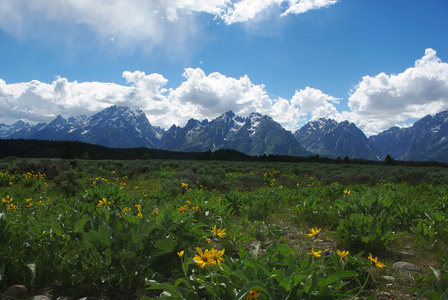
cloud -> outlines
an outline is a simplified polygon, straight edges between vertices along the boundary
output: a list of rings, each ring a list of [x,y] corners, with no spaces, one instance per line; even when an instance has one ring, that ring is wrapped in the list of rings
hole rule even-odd
[[[163,87],[167,81],[163,76],[156,74],[146,75],[142,72],[124,72],[123,75],[131,85],[125,86],[112,83],[92,82],[79,83],[76,81],[70,82],[65,78],[57,78],[50,84],[34,80],[30,82],[9,84],[0,79],[0,121],[9,123],[18,119],[23,119],[32,123],[50,121],[59,114],[65,117],[74,116],[83,114],[90,115],[112,105],[138,106],[146,109],[167,110],[167,100],[164,95],[166,91]]]
[[[57,78],[51,83],[43,83],[36,80],[22,83],[8,84],[0,79],[0,122],[12,123],[20,119],[33,123],[40,122],[49,122],[59,114],[64,117],[77,116],[82,114],[91,115],[111,105],[120,105],[140,108],[146,113],[151,124],[167,128],[174,124],[183,127],[190,118],[212,120],[228,110],[233,110],[237,115],[246,116],[253,112],[269,115],[286,128],[293,130],[310,115],[314,117],[335,117],[337,113],[334,105],[339,99],[325,94],[320,90],[307,87],[303,90],[297,91],[290,100],[270,97],[263,84],[254,84],[247,75],[237,78],[228,77],[217,72],[206,75],[202,69],[187,68],[183,75],[185,79],[177,88],[166,89],[167,79],[156,73],[147,75],[140,71],[123,71],[123,77],[127,80],[127,85],[120,85],[112,83],[92,82],[70,82],[65,78]]]
[[[256,110],[263,108],[265,102],[270,102],[269,97],[264,89],[264,85],[254,85],[246,75],[238,79],[226,76],[216,72],[207,75],[199,68],[193,69],[188,67],[183,75],[186,79],[181,85],[170,93],[170,98],[181,104],[189,104],[197,107],[202,116],[209,116],[211,117],[219,115],[228,110],[233,110],[237,113],[245,114],[247,115]]]
[[[348,100],[348,104],[351,109],[353,119],[363,120],[361,127],[368,135],[384,130],[404,122],[409,118],[420,118],[428,114],[433,114],[448,109],[448,64],[443,62],[437,57],[436,53],[433,49],[427,48],[424,56],[416,61],[414,66],[409,68],[402,73],[389,75],[381,73],[373,77],[369,76],[364,77],[351,94]]]
[[[93,36],[102,44],[112,45],[120,49],[140,47],[150,48],[157,47],[169,47],[173,50],[178,49],[185,50],[192,37],[197,35],[202,28],[197,17],[200,14],[208,15],[218,21],[222,20],[227,24],[256,20],[260,14],[268,12],[272,9],[282,12],[276,16],[303,13],[309,10],[322,8],[335,4],[336,0],[206,0],[153,0],[149,1],[137,0],[91,0],[87,1],[71,0],[2,0],[0,4],[0,29],[22,38],[34,38],[46,42],[54,38],[53,43],[65,42],[72,47],[79,43],[85,42],[86,37]]]
[[[310,10],[314,10],[324,8],[337,3],[339,1],[337,0],[289,0],[289,6],[286,10],[282,15],[282,16],[290,14],[299,14],[304,13]]]
[[[339,99],[325,94],[320,90],[308,87],[295,93],[291,100],[280,98],[271,98],[265,89],[263,84],[259,85],[252,83],[247,75],[243,76],[238,79],[226,76],[216,72],[207,75],[199,68],[194,69],[188,68],[183,75],[186,80],[177,88],[170,91],[169,98],[171,103],[183,108],[181,114],[186,119],[192,117],[198,119],[212,119],[229,110],[233,110],[237,115],[246,116],[253,112],[269,115],[287,129],[292,130],[297,129],[298,124],[303,122],[309,114],[313,117],[337,117],[338,113],[334,105]]]
[[[304,90],[296,91],[291,101],[293,105],[300,107],[301,111],[301,115],[306,116],[307,114],[311,114],[311,118],[325,117],[326,118],[334,118],[339,114],[334,104],[339,104],[340,99],[326,94],[319,90],[314,88],[306,87]]]

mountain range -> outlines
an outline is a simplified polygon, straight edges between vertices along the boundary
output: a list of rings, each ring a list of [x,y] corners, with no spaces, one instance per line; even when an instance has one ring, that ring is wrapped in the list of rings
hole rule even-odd
[[[441,112],[433,116],[429,115],[419,120],[411,127],[403,128],[393,127],[377,135],[367,137],[355,124],[347,121],[340,122],[322,118],[310,121],[294,133],[286,130],[269,116],[253,113],[246,117],[239,117],[230,110],[212,121],[190,119],[184,127],[173,126],[167,130],[151,125],[143,111],[138,108],[131,108],[120,106],[111,106],[89,117],[85,116],[72,117],[65,119],[60,115],[48,124],[42,123],[31,125],[20,120],[11,125],[0,124],[0,139],[28,139],[80,141],[110,147],[121,148],[145,147],[165,150],[191,152],[213,151],[219,149],[233,149],[249,155],[267,155],[271,154],[297,156],[305,156],[318,155],[332,158],[343,157],[382,160],[388,155],[397,160],[408,160],[448,162],[448,111]]]

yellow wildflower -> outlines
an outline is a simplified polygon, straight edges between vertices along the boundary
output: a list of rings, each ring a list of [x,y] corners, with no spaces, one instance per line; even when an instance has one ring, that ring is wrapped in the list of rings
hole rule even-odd
[[[181,183],[181,188],[185,188],[183,187],[188,188],[188,183]]]
[[[261,297],[261,294],[259,290],[255,289],[251,289],[247,295],[247,300],[257,300],[260,295]]]
[[[17,209],[16,206],[12,203],[7,206],[7,210],[16,210]]]
[[[159,211],[156,209],[155,208],[152,212],[154,215],[159,214]]]
[[[220,251],[216,251],[213,247],[209,252],[209,262],[208,264],[212,267],[217,264],[218,264],[219,267],[221,267],[221,262],[222,262],[225,260],[221,257],[224,255],[225,249],[224,249]]]
[[[337,253],[340,257],[340,261],[342,261],[345,257],[349,255],[349,251],[343,251],[337,250]]]
[[[351,192],[352,191],[346,190],[344,190],[344,194],[348,196],[350,196]]]
[[[105,206],[109,203],[107,203],[107,198],[102,198],[102,200],[99,200],[98,205],[97,203],[97,207]]]
[[[219,268],[221,266],[221,262],[225,260],[221,257],[224,255],[225,249],[221,250],[222,251],[217,251],[213,248],[210,250],[206,249],[204,252],[198,247],[197,246],[198,255],[195,255],[193,259],[197,264],[199,266],[202,268],[206,265],[208,265],[212,267],[218,264]]]
[[[310,253],[306,253],[309,254],[315,257],[316,258],[318,258],[322,256],[322,254],[321,256],[322,251],[314,251],[314,249],[313,247]],[[323,252],[326,252],[330,249],[328,249]]]
[[[315,228],[312,228],[310,229],[311,233],[306,234],[310,237],[315,236],[317,236],[321,230],[321,228],[318,229],[316,226]]]
[[[179,213],[184,214],[185,211],[190,209],[189,208],[187,205],[185,205],[180,208],[179,209]]]
[[[372,254],[369,253],[369,255],[368,259],[375,264],[376,267],[380,268],[384,268],[386,265],[382,263],[379,260],[378,262],[378,257],[373,258]]]
[[[219,237],[222,238],[226,235],[225,230],[227,229],[218,229],[215,224],[212,228],[212,231],[214,235]]]
[[[177,254],[180,258],[181,257],[184,255],[184,251],[183,250],[179,252],[177,252]]]
[[[199,255],[195,255],[193,259],[197,264],[199,266],[202,268],[204,268],[209,262],[209,251],[207,248],[204,252],[198,247],[197,246],[197,251]]]
[[[136,207],[138,211],[137,216],[140,218],[144,217],[143,216],[141,212],[141,205],[135,205],[135,207]]]

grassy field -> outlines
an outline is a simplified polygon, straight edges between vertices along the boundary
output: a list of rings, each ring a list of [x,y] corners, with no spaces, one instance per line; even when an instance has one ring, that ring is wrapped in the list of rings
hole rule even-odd
[[[446,249],[448,242],[448,169],[439,167],[405,167],[401,166],[336,164],[152,160],[116,161],[9,159],[0,160],[0,292],[14,284],[26,284],[31,294],[46,293],[52,296],[95,296],[110,299],[147,299],[158,298],[181,299],[407,299],[411,298],[442,299],[448,296],[448,255]],[[404,276],[393,268],[393,264],[398,261],[405,261],[419,266],[421,271]]]

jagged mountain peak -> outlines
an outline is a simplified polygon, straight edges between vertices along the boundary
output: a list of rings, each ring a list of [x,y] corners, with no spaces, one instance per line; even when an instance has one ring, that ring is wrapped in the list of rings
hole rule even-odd
[[[13,123],[12,127],[22,127],[28,124],[29,123],[25,123],[23,120],[19,120],[17,121],[14,123]]]
[[[32,126],[28,123],[26,123],[22,120],[19,120],[17,121],[11,125],[7,125],[2,123],[0,125],[0,138],[5,138],[9,137],[17,132],[21,131],[22,130],[26,130],[26,129],[31,127]]]
[[[112,147],[139,147],[143,146],[168,150],[185,151],[202,151],[229,148],[251,155],[276,154],[306,156],[316,154],[331,157],[337,156],[380,160],[387,154],[398,160],[435,160],[448,163],[448,110],[432,115],[428,115],[415,122],[413,126],[404,128],[392,127],[377,136],[372,136],[368,139],[354,123],[347,121],[339,122],[333,119],[320,118],[314,119],[306,124],[293,135],[269,116],[254,112],[246,117],[237,116],[231,109],[215,119],[199,121],[191,118],[184,128],[174,125],[167,131],[151,125],[143,111],[139,108],[113,105],[89,117],[83,116],[65,118],[59,115],[48,124],[42,123],[32,126],[20,120],[12,125],[0,124],[0,138],[11,138],[65,140],[77,140]]]
[[[375,147],[367,138],[364,134],[355,124],[348,121],[338,122],[333,119],[319,118],[311,121],[304,125],[301,129],[297,130],[294,134],[300,145],[309,151],[322,156],[337,157],[364,158],[375,160],[379,160],[378,152]]]
[[[62,117],[61,115],[57,115],[57,117],[47,125],[50,126],[63,126],[67,124],[67,120]]]
[[[149,147],[157,147],[164,130],[158,127],[152,127],[142,110],[134,107],[130,108],[122,106],[113,105],[89,117],[84,116],[72,117],[64,119],[60,114],[48,124],[39,124],[31,128],[21,130],[11,135],[12,138],[65,140],[75,140],[112,147],[122,148],[146,146]]]
[[[393,127],[377,135],[368,138],[380,149],[383,156],[388,154],[393,158],[399,160],[433,160],[443,162],[448,162],[448,111],[442,111],[433,116],[427,115],[417,121],[410,127],[399,128]]]
[[[232,111],[234,110],[230,110],[226,112],[221,116],[223,116],[231,118],[235,116],[236,116],[234,112]]]
[[[208,122],[199,123],[199,121],[190,120],[184,128],[172,126],[161,139],[160,148],[165,150],[182,151],[203,151],[230,148],[251,155],[275,154],[292,155],[307,155],[311,154],[303,150],[294,138],[291,133],[282,128],[279,124],[274,122],[270,117],[262,115],[258,113],[252,113],[246,118],[235,115],[233,111],[229,111]]]

